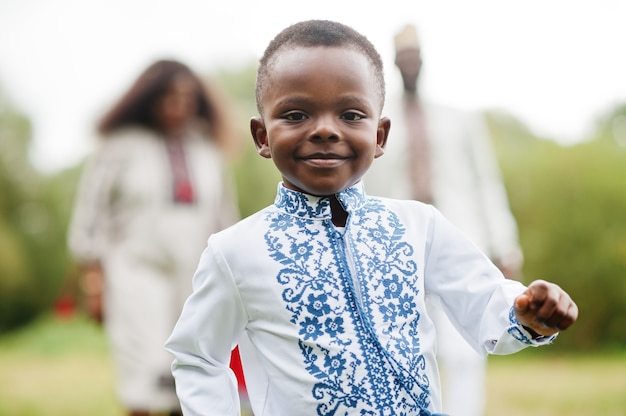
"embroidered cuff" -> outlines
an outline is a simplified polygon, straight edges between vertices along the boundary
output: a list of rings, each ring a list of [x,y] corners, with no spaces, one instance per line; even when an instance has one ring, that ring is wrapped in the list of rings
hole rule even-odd
[[[512,337],[521,342],[528,345],[542,345],[551,343],[558,335],[558,333],[554,334],[550,336],[545,336],[541,335],[534,337],[524,326],[520,324],[515,315],[513,306],[511,308],[509,314],[509,321],[511,326],[509,327],[508,332]]]

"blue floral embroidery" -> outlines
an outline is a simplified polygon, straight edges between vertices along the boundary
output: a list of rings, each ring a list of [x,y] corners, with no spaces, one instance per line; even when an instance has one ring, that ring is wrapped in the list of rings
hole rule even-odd
[[[329,355],[326,355],[324,362],[326,368],[328,368],[330,374],[336,373],[339,377],[345,368],[346,359],[342,358],[342,354],[338,354],[333,356]]]
[[[268,213],[267,219],[269,226],[265,239],[269,255],[283,266],[276,278],[283,287],[282,296],[291,321],[299,330],[300,337],[299,345],[307,371],[318,380],[311,393],[318,402],[317,415],[345,414],[349,409],[358,409],[361,415],[386,415],[419,414],[420,410],[428,408],[430,401],[429,380],[425,373],[425,360],[420,349],[417,305],[419,272],[412,257],[413,249],[404,239],[405,229],[395,216],[376,199],[366,199],[360,187],[352,187],[339,194],[340,201],[351,213],[344,237],[336,232],[330,221],[330,204],[328,198],[317,198],[280,188],[274,204],[282,211]]]
[[[293,244],[289,253],[293,255],[295,260],[299,260],[301,259],[305,261],[310,257],[313,247],[307,242],[299,244]]]
[[[533,343],[532,339],[530,338],[522,331],[521,326],[515,315],[514,308],[512,307],[509,312],[509,321],[511,326],[509,327],[508,332],[512,336],[519,341],[525,343],[523,344],[532,345]]]
[[[285,231],[289,228],[293,226],[293,220],[291,216],[282,216],[278,218],[277,218],[270,222],[270,228],[274,231]]]
[[[399,315],[406,318],[410,316],[410,314],[414,313],[417,304],[412,300],[415,299],[407,294],[403,294],[399,299],[400,306],[398,311]]]
[[[326,294],[323,293],[316,297],[314,294],[309,294],[308,299],[308,304],[307,308],[310,313],[316,316],[322,316],[330,313],[330,308],[327,303],[328,297]]]
[[[547,336],[541,336],[537,338],[533,339],[527,336],[525,332],[522,330],[522,326],[515,316],[514,308],[512,307],[509,312],[509,321],[511,326],[509,327],[508,332],[512,337],[521,342],[528,345],[534,345],[538,342],[551,342],[555,339],[557,335]]]
[[[330,318],[330,317],[325,320],[325,328],[327,333],[333,337],[337,337],[340,334],[344,334],[343,322],[343,318],[339,317]]]
[[[397,275],[395,279],[387,278],[383,279],[382,283],[385,288],[384,295],[389,298],[394,298],[399,296],[402,292],[402,282],[397,280]]]
[[[311,317],[305,317],[304,322],[301,323],[301,329],[299,333],[303,336],[305,340],[308,339],[317,339],[323,333],[321,330],[322,326],[319,321],[317,317],[309,318]]]

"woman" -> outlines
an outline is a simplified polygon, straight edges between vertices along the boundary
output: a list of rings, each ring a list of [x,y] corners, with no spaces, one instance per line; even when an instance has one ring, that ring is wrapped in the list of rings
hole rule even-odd
[[[163,348],[186,298],[191,292],[191,281],[199,257],[209,235],[238,220],[233,188],[225,172],[225,157],[236,143],[237,134],[231,126],[223,101],[182,63],[162,59],[148,67],[120,100],[104,117],[98,127],[102,137],[100,145],[85,169],[78,192],[69,234],[70,249],[84,270],[82,284],[87,296],[87,312],[104,323],[117,373],[119,398],[131,416],[148,415],[155,412],[181,414],[170,371],[172,358]]]

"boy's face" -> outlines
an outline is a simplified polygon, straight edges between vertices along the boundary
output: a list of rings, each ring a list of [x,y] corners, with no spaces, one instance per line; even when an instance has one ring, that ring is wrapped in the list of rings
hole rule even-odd
[[[261,156],[272,159],[282,175],[284,184],[287,188],[319,196],[335,194],[358,182],[376,158],[382,155],[391,123],[387,118],[380,119],[381,105],[371,64],[363,54],[351,49],[335,47],[305,47],[279,53],[275,58],[263,98],[263,118],[252,118],[251,131],[258,151]]]

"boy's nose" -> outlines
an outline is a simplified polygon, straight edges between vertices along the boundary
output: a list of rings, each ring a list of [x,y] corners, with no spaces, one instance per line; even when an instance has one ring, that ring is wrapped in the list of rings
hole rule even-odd
[[[316,118],[310,135],[312,139],[317,140],[338,140],[340,136],[340,132],[338,127],[336,118],[332,116],[321,116]]]

